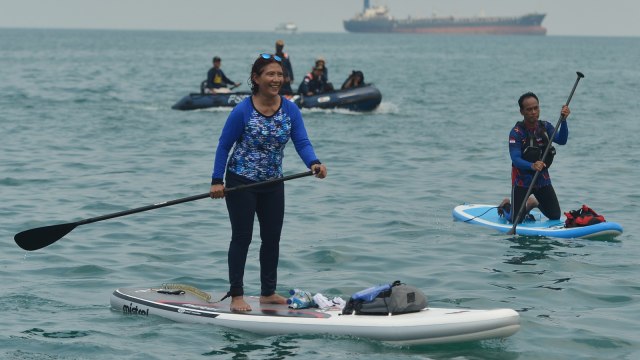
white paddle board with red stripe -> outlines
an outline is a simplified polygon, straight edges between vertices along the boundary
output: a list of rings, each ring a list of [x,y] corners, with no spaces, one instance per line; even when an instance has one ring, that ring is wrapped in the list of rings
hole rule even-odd
[[[331,308],[323,310],[315,308],[303,309],[293,309],[285,305],[260,304],[257,297],[245,297],[253,311],[240,313],[230,311],[230,299],[220,302],[209,302],[199,294],[195,294],[189,291],[171,290],[160,288],[120,288],[112,292],[111,305],[114,310],[143,317],[156,315],[179,322],[204,323],[266,335],[291,334],[329,334],[363,338],[398,344],[432,344],[482,340],[486,339],[507,337],[517,332],[520,327],[519,313],[511,309],[475,310],[456,308],[434,308],[428,307],[418,312],[396,315],[343,315],[339,308]]]

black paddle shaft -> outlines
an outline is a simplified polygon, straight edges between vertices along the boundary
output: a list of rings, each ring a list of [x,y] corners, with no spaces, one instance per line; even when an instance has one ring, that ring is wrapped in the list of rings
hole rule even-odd
[[[15,235],[14,239],[18,246],[28,251],[31,251],[43,248],[52,244],[63,237],[70,232],[77,226],[142,212],[146,211],[210,197],[209,192],[201,194],[159,203],[91,218],[80,220],[76,222],[40,227],[23,231]],[[232,188],[225,189],[225,193],[278,183],[297,178],[313,175],[312,171],[305,172],[260,182],[237,186]]]
[[[540,171],[536,170],[530,185],[522,202],[520,206],[517,214],[515,220],[514,218],[512,229],[507,233],[510,235],[516,234],[516,228],[519,221],[523,215],[524,210],[526,207],[527,200],[533,191],[533,187],[539,177]],[[560,126],[562,121],[564,120],[564,116],[560,115],[559,119],[550,138],[551,139],[545,148],[545,150],[542,156],[542,159],[545,159],[549,152],[554,138]],[[567,107],[568,106],[572,98],[580,79],[584,78],[584,74],[580,72],[577,72],[577,77],[566,103]]]

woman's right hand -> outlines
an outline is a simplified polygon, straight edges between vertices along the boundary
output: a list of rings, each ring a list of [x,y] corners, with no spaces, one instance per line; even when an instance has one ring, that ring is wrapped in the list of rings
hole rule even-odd
[[[323,164],[315,164],[311,166],[311,169],[316,178],[324,179],[327,175],[327,170],[325,165]]]
[[[223,198],[224,198],[224,185],[220,184],[213,184],[215,185],[211,185],[210,192],[209,194],[212,199]]]

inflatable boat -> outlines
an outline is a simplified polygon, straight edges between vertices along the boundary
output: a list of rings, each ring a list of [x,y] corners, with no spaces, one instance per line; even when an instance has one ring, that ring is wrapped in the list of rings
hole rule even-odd
[[[338,108],[347,109],[353,111],[372,111],[377,108],[381,101],[382,96],[379,90],[373,84],[369,84],[364,86],[328,92],[311,96],[305,96],[298,94],[288,97],[287,98],[301,108],[312,108],[329,109]],[[250,92],[231,92],[229,93],[208,94],[196,93],[192,93],[184,97],[171,107],[172,109],[179,110],[192,110],[216,107],[233,107],[250,95]]]

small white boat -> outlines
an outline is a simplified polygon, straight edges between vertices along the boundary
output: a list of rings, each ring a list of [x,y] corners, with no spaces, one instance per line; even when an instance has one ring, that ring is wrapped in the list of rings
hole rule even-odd
[[[275,29],[276,32],[287,33],[295,33],[298,29],[297,25],[296,24],[292,22],[287,22],[289,23],[282,23],[278,25]]]

